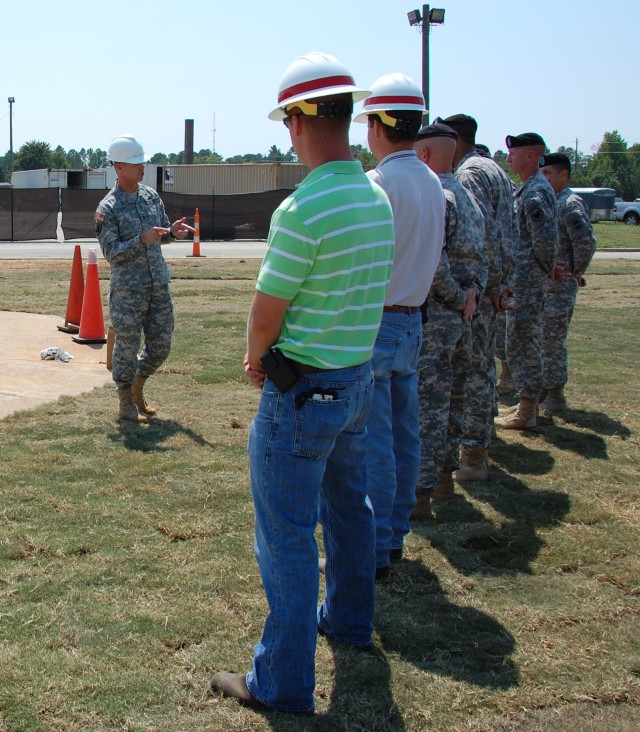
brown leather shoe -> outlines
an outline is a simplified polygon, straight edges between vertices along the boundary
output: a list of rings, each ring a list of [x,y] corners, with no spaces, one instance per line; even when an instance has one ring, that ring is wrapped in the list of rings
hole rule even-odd
[[[209,683],[209,691],[213,694],[220,692],[225,696],[234,698],[242,705],[260,711],[269,711],[273,712],[280,711],[262,703],[252,696],[248,689],[246,682],[246,674],[240,673],[219,672],[212,677]],[[306,716],[314,716],[314,711],[284,711],[284,713]]]
[[[271,708],[255,699],[249,692],[246,682],[246,674],[240,673],[219,672],[213,676],[209,683],[209,689],[211,693],[222,692],[223,695],[237,699],[241,705],[260,710],[270,710]]]

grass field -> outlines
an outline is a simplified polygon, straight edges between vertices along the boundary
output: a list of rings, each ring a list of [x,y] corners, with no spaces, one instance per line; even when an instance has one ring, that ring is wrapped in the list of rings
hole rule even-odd
[[[625,248],[640,248],[640,226],[632,226],[626,225],[620,222],[607,221],[605,222],[599,222],[594,225],[594,235],[596,236],[598,249]]]
[[[416,524],[391,580],[378,585],[374,651],[359,654],[319,638],[317,656],[316,717],[304,720],[279,714],[258,714],[206,693],[207,681],[216,670],[248,671],[254,643],[259,639],[266,606],[253,554],[253,522],[245,448],[248,428],[259,394],[246,383],[241,368],[246,316],[259,263],[255,260],[186,260],[172,262],[177,325],[172,356],[147,388],[149,401],[159,407],[159,417],[146,427],[117,424],[115,387],[105,387],[0,420],[0,732],[81,731],[171,732],[269,730],[280,732],[331,731],[548,732],[552,730],[632,732],[640,720],[639,390],[637,361],[640,350],[640,263],[613,260],[593,263],[574,317],[571,337],[570,408],[565,417],[543,420],[535,432],[508,435],[491,447],[491,482],[466,485],[455,500],[437,509],[434,521]],[[0,261],[0,309],[64,315],[69,281],[69,262]]]

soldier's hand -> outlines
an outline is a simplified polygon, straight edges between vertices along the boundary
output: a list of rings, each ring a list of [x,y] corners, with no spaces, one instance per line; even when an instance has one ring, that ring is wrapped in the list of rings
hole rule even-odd
[[[466,297],[462,312],[462,318],[465,323],[471,321],[476,311],[478,299],[476,286],[468,288],[464,288],[466,293]]]
[[[152,227],[140,235],[140,241],[144,244],[152,244],[161,243],[162,237],[168,234],[170,230],[166,228],[162,227]]]
[[[551,275],[551,281],[562,282],[567,281],[573,277],[572,273],[569,269],[569,262],[567,261],[558,260],[555,263],[554,269]]]
[[[189,233],[195,233],[196,230],[192,227],[185,223],[186,221],[186,217],[182,217],[181,219],[175,221],[171,226],[171,232],[174,237],[181,240],[186,238]]]

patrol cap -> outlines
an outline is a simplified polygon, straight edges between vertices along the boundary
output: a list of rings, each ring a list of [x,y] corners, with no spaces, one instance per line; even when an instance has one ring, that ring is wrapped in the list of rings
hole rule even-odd
[[[539,167],[542,168],[546,166],[556,166],[571,173],[571,163],[569,158],[567,155],[560,153],[551,153],[541,156],[539,163]]]
[[[434,123],[444,124],[455,130],[459,133],[475,135],[477,128],[477,121],[472,117],[465,114],[456,114],[445,118],[437,117],[434,121]]]
[[[539,134],[532,132],[528,132],[518,135],[507,135],[505,139],[506,145],[508,149],[520,147],[542,146],[546,148],[546,144],[544,140]]]
[[[450,138],[456,140],[459,134],[453,129],[447,125],[434,122],[434,123],[421,127],[416,136],[416,141],[435,138]]]

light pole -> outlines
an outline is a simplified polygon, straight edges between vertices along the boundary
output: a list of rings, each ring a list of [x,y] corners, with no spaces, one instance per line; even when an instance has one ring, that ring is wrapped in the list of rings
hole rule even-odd
[[[12,181],[13,163],[13,144],[12,121],[12,107],[15,101],[15,97],[8,97],[8,101],[10,108],[10,156],[9,179],[10,185]],[[11,215],[10,219],[11,233],[11,241],[14,241],[14,200],[13,187],[11,184]]]
[[[433,25],[440,25],[444,24],[445,9],[439,8],[434,8],[430,9],[430,5],[426,4],[422,8],[422,15],[418,9],[411,11],[407,14],[409,22],[411,26],[421,26],[422,40],[422,88],[425,104],[427,110],[422,121],[426,124],[429,124],[429,107],[430,103],[429,94],[429,45],[430,27]]]
[[[15,101],[15,97],[8,97],[8,101],[10,108],[10,167],[9,172],[11,177],[13,170],[13,145],[12,122],[12,107]],[[11,182],[11,179],[8,181]]]

